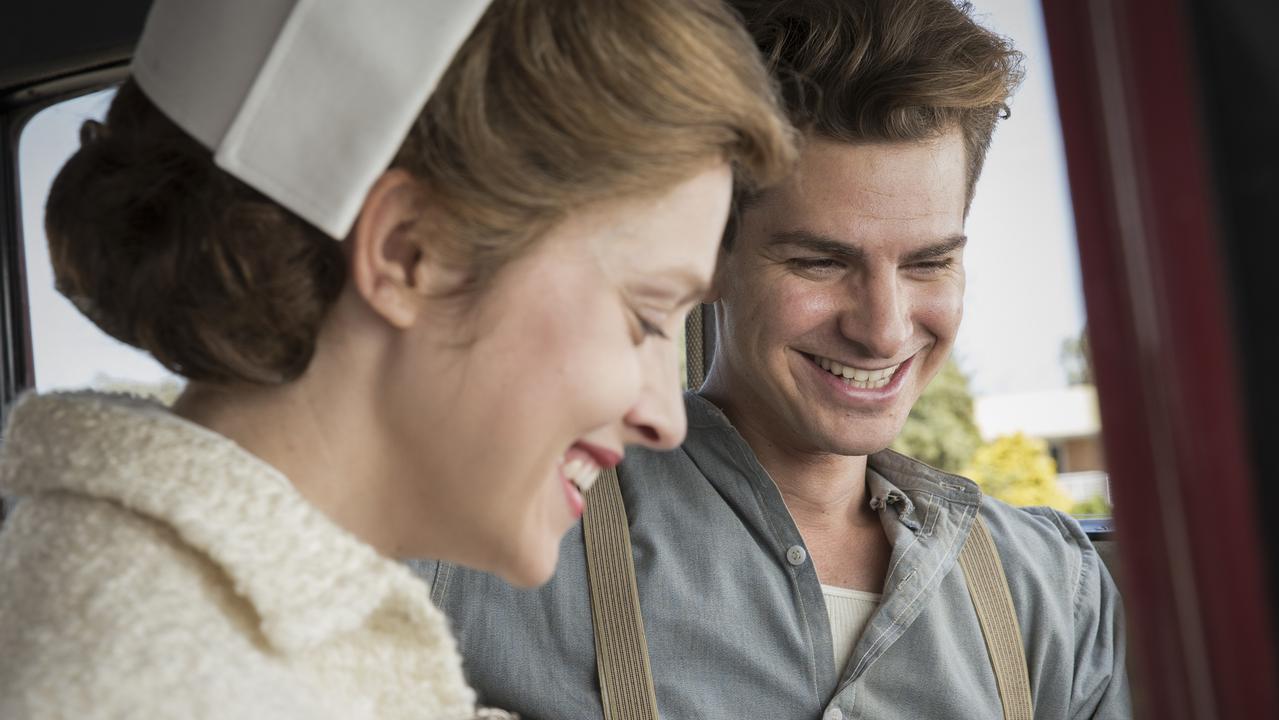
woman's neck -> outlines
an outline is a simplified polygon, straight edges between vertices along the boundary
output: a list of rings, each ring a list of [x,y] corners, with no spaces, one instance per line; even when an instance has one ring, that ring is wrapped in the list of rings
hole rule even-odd
[[[277,386],[189,384],[172,408],[177,415],[219,433],[282,473],[305,499],[334,522],[388,556],[397,556],[401,551],[393,521],[389,523],[378,478],[385,475],[377,463],[372,437],[362,437],[359,408],[341,399],[341,390],[316,395],[316,380],[310,371],[301,379]]]

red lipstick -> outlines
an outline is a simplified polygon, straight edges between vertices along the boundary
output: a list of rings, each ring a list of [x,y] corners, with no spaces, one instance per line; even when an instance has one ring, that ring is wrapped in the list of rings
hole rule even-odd
[[[600,446],[585,442],[580,441],[571,446],[588,454],[591,458],[600,468],[605,469],[616,467],[623,460],[623,454]]]

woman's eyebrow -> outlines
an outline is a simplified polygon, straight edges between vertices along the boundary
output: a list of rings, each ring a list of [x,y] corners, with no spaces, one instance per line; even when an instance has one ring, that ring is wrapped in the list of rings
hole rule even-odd
[[[650,274],[650,278],[661,278],[660,282],[651,280],[638,286],[635,294],[661,300],[674,299],[677,306],[701,299],[709,293],[709,285],[699,276],[683,266],[674,266],[666,269],[654,271]],[[686,286],[691,290],[679,296],[679,288]]]

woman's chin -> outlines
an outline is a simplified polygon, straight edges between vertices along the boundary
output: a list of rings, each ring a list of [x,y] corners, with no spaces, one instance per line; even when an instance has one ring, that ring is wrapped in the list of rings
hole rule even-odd
[[[547,583],[553,577],[555,566],[551,565],[548,570],[535,570],[525,567],[499,573],[500,577],[506,582],[514,587],[522,589],[535,589]]]
[[[559,555],[559,541],[553,544],[543,543],[544,547],[535,553],[526,551],[514,557],[501,568],[495,571],[506,583],[519,588],[530,589],[542,586],[552,578],[556,569]]]

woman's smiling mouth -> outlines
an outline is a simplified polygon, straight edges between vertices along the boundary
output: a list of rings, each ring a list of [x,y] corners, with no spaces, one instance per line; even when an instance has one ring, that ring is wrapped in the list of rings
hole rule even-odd
[[[592,459],[577,457],[562,463],[561,472],[566,479],[575,485],[581,494],[585,495],[593,485],[599,474],[600,468]]]
[[[569,448],[560,460],[559,473],[573,517],[580,517],[585,507],[585,497],[598,478],[602,470],[614,467],[622,461],[622,453],[585,442],[579,441]]]

